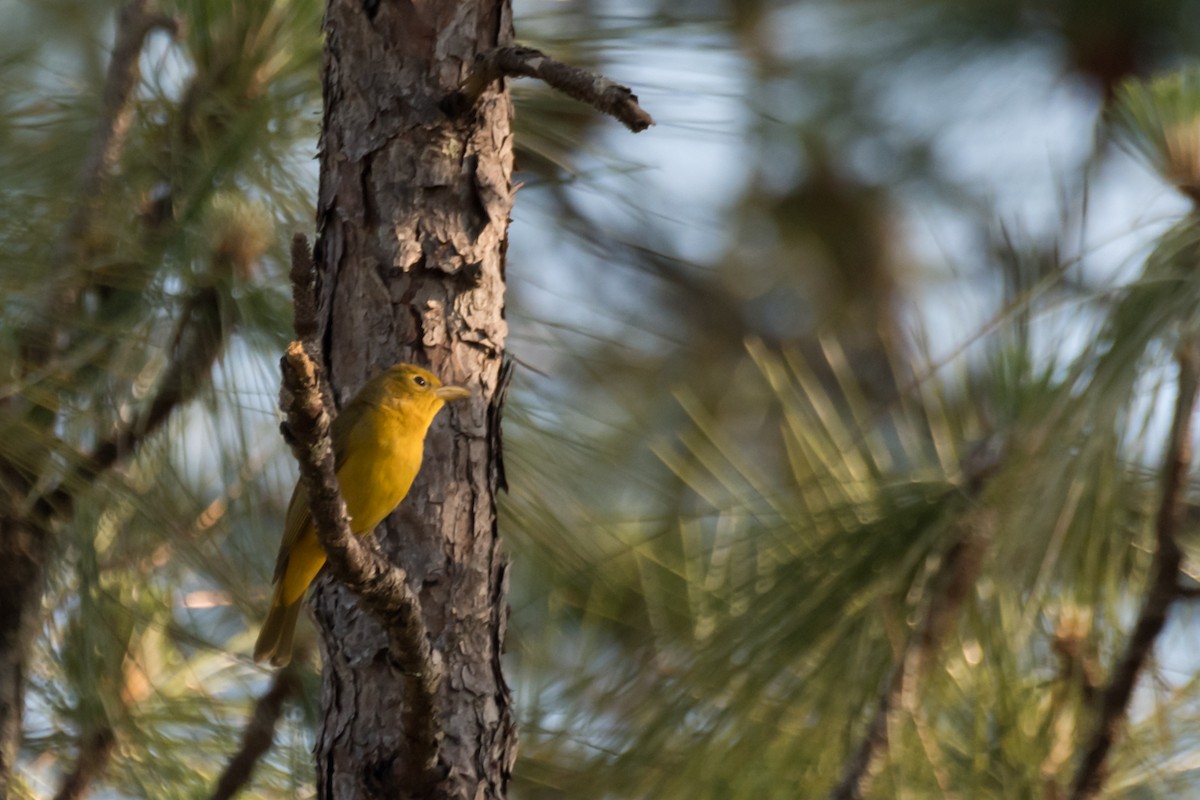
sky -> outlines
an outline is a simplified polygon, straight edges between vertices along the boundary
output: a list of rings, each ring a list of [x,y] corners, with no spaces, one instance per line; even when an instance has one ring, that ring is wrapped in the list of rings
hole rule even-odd
[[[1066,75],[1062,55],[1049,39],[947,52],[928,50],[903,62],[878,64],[862,82],[865,100],[878,124],[878,140],[928,140],[939,175],[988,200],[996,210],[995,231],[1004,230],[1017,241],[1047,242],[1068,222],[1073,252],[1063,253],[1083,279],[1100,290],[1116,277],[1130,277],[1155,236],[1187,209],[1184,200],[1132,157],[1119,151],[1090,167],[1101,100],[1096,90]],[[714,266],[732,242],[728,212],[750,178],[772,124],[763,114],[778,114],[781,136],[820,99],[802,87],[784,86],[766,110],[750,93],[750,71],[727,32],[700,26],[623,37],[606,55],[605,74],[631,86],[658,125],[636,137],[611,120],[600,126],[571,194],[604,226],[626,229],[649,217],[677,256]],[[934,361],[953,358],[998,310],[998,285],[981,267],[985,246],[975,220],[916,182],[900,182],[896,228],[911,256],[907,267],[908,311],[935,344]],[[598,262],[557,231],[537,185],[519,191],[511,232],[510,285],[527,315],[512,324],[515,342],[538,322],[588,327],[597,335],[618,339],[642,335],[631,319],[647,312],[626,289],[629,272]],[[887,30],[862,37],[860,21],[825,4],[800,4],[777,12],[770,28],[781,58],[810,60],[817,71],[840,59],[863,56],[869,65],[873,45],[885,60],[896,44]],[[1091,322],[1067,307],[1048,312],[1041,321],[1048,348],[1076,349],[1092,338]],[[863,136],[849,163],[868,180],[889,180],[888,149]],[[804,167],[780,147],[768,168],[783,179]],[[627,299],[627,312],[595,302],[597,297]]]

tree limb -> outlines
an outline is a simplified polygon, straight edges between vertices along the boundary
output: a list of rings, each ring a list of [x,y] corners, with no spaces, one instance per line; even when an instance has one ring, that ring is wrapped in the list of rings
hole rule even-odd
[[[268,691],[260,697],[244,732],[240,748],[227,765],[218,781],[211,800],[228,800],[233,797],[247,785],[252,777],[258,762],[273,744],[277,724],[283,712],[286,701],[299,692],[299,680],[294,667],[287,667],[276,672]]]
[[[970,512],[960,527],[962,537],[950,549],[938,574],[938,586],[930,600],[919,628],[905,643],[903,651],[893,668],[881,693],[867,730],[844,770],[842,778],[829,796],[830,800],[860,800],[865,797],[890,747],[889,724],[897,711],[905,710],[921,725],[919,699],[920,683],[931,670],[936,660],[946,633],[956,619],[978,575],[983,553],[990,536],[990,517],[984,509]],[[950,794],[949,779],[937,763],[933,763],[936,778],[944,793]],[[927,748],[932,745],[922,737]]]
[[[878,766],[889,745],[888,723],[894,708],[898,706],[903,688],[905,670],[908,660],[908,652],[912,647],[911,639],[905,648],[905,654],[893,667],[879,699],[867,730],[844,769],[841,780],[829,795],[830,800],[862,800],[878,770]]]
[[[133,97],[139,76],[138,62],[146,36],[155,29],[164,29],[175,35],[181,26],[174,18],[150,10],[151,0],[131,0],[119,13],[115,39],[103,86],[100,116],[90,138],[80,174],[79,194],[51,254],[51,265],[58,267],[76,260],[79,248],[92,226],[98,199],[120,160],[132,119]],[[42,318],[43,322],[21,332],[22,358],[25,365],[42,365],[48,360],[55,347],[54,339],[58,322],[65,317],[75,294],[64,286],[53,290]]]
[[[185,303],[176,326],[174,351],[152,400],[144,412],[97,447],[87,464],[93,471],[102,472],[112,466],[119,458],[135,449],[139,441],[157,430],[167,419],[173,409],[192,399],[205,383],[208,374],[220,353],[225,338],[219,290],[213,287],[201,287],[194,290]]]
[[[103,86],[100,117],[90,139],[80,175],[80,193],[53,251],[52,265],[60,265],[78,259],[77,246],[91,228],[98,198],[120,161],[132,117],[133,96],[139,76],[138,62],[147,35],[158,28],[177,35],[181,26],[176,18],[152,10],[152,0],[131,0],[120,10],[115,38]],[[135,449],[142,439],[159,428],[177,406],[193,397],[200,382],[195,375],[206,374],[219,352],[221,340],[219,298],[213,288],[197,289],[185,303],[174,339],[178,348],[147,410],[92,449],[54,489],[28,502],[43,517],[70,515],[75,485],[90,481]],[[20,333],[23,366],[45,366],[54,353],[57,324],[68,315],[74,292],[62,287],[52,292],[42,322]]]
[[[1196,599],[1200,598],[1200,587],[1191,585],[1179,585],[1177,592],[1180,599]]]
[[[1156,520],[1156,550],[1140,612],[1125,650],[1101,696],[1097,723],[1075,777],[1070,796],[1071,800],[1088,800],[1099,795],[1107,776],[1108,756],[1120,733],[1127,716],[1129,703],[1139,675],[1153,651],[1157,639],[1164,627],[1170,607],[1181,595],[1178,576],[1183,556],[1175,536],[1184,511],[1185,482],[1191,463],[1191,433],[1200,385],[1200,341],[1182,343],[1176,354],[1178,362],[1178,393],[1162,473],[1162,494]]]
[[[293,326],[300,343],[309,357],[317,364],[322,364],[321,343],[317,340],[321,330],[317,282],[318,278],[312,250],[304,233],[296,232],[292,237],[290,278],[292,286],[292,292],[294,319]],[[336,405],[331,388],[326,380],[319,381],[325,409],[335,409]]]
[[[638,100],[629,87],[614,82],[600,75],[559,61],[534,48],[521,46],[502,46],[478,57],[471,72],[456,92],[448,98],[446,108],[449,114],[456,115],[475,104],[489,85],[504,77],[532,77],[542,81],[551,87],[618,120],[634,133],[641,132],[654,124],[653,117],[638,105]]]
[[[433,781],[441,732],[434,704],[444,674],[440,657],[432,648],[417,595],[409,588],[405,571],[387,561],[378,551],[368,546],[352,534],[348,515],[338,484],[330,435],[330,417],[322,400],[322,376],[300,342],[292,342],[281,362],[283,381],[281,404],[287,416],[287,437],[300,467],[301,478],[307,487],[314,527],[335,577],[356,594],[389,634],[392,654],[402,668],[408,686],[404,730],[409,738],[419,782]]]
[[[104,181],[115,171],[132,119],[132,99],[139,75],[138,62],[146,36],[157,28],[176,35],[180,28],[179,22],[171,16],[151,11],[151,0],[131,0],[119,13],[117,31],[103,89],[100,121],[90,141],[82,172],[81,201],[66,228],[67,235],[83,233],[90,225],[91,202],[99,195]]]
[[[54,800],[78,800],[86,796],[94,782],[102,776],[107,766],[116,743],[115,732],[111,726],[105,724],[91,731],[81,738],[75,767],[65,777]]]
[[[313,343],[319,329],[316,289],[316,273],[312,252],[305,234],[298,232],[293,235],[291,247],[291,263],[290,276],[292,287],[294,318],[294,328],[299,340],[307,346]]]
[[[38,514],[46,518],[56,516],[62,519],[70,514],[76,492],[80,486],[91,482],[137,449],[141,442],[157,431],[167,420],[175,409],[193,399],[203,386],[222,349],[226,335],[219,291],[216,287],[201,287],[194,290],[185,302],[175,329],[173,351],[149,405],[101,442],[88,454],[81,456],[74,466],[55,488],[36,500],[33,505]]]
[[[907,640],[883,688],[867,730],[844,769],[842,777],[829,796],[830,800],[860,800],[865,797],[890,747],[889,724],[897,710],[903,709],[914,719],[933,766],[940,787],[947,796],[951,793],[948,776],[933,758],[934,740],[925,736],[919,701],[919,684],[931,670],[941,649],[943,640],[957,618],[977,578],[994,523],[994,513],[984,506],[968,510],[957,526],[958,538],[948,551],[935,579],[935,586],[919,627]],[[977,497],[1000,464],[1001,454],[998,441],[988,439],[967,453],[962,462],[964,487],[969,495]]]

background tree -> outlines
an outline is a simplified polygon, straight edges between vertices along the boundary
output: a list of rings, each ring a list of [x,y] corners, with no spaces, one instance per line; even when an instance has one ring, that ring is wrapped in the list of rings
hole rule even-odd
[[[615,124],[537,84],[516,84],[516,162],[522,169],[509,258],[511,348],[519,360],[506,422],[507,497],[499,521],[515,552],[509,665],[523,737],[513,796],[741,797],[858,790],[868,795],[1066,797],[1078,781],[1131,637],[1168,516],[1190,573],[1192,481],[1171,499],[1163,473],[1182,438],[1170,438],[1193,303],[1187,152],[1191,82],[1122,94],[1123,79],[1184,61],[1198,21],[1185,2],[1147,4],[863,3],[668,4],[619,9],[605,2],[517,6],[521,40],[634,85],[661,125],[623,151]],[[128,103],[104,89],[119,24],[116,4],[16,4],[4,27],[0,128],[4,378],[0,387],[3,545],[44,574],[40,604],[18,570],[6,571],[0,660],[27,675],[20,753],[12,699],[2,706],[12,795],[77,796],[93,787],[117,796],[230,795],[256,762],[251,792],[312,795],[309,751],[319,728],[314,654],[274,677],[248,663],[292,470],[276,431],[277,359],[289,335],[285,241],[314,217],[320,15],[317,3],[232,5],[199,0],[143,9],[149,24]],[[1195,721],[1185,593],[1172,606],[1127,724],[1098,774],[1113,797],[1190,792]],[[1104,101],[1125,97],[1120,126],[1092,130]],[[335,358],[331,377],[341,393],[362,376]],[[394,356],[368,335],[366,352]]]

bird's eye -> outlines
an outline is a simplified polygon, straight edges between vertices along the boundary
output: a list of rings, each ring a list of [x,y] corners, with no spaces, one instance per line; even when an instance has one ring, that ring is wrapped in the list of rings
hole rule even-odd
[[[422,376],[418,375],[413,378],[415,383],[419,386],[424,387],[427,385],[427,380]]]

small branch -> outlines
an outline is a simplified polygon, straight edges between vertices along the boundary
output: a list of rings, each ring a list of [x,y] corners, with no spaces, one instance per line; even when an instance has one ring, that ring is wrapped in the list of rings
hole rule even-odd
[[[638,100],[629,87],[614,82],[600,75],[560,62],[533,48],[518,46],[508,46],[497,48],[478,57],[470,74],[460,87],[447,101],[447,112],[455,116],[475,104],[490,84],[504,77],[532,77],[542,81],[551,87],[618,120],[634,133],[641,132],[654,124],[653,117],[638,105]]]
[[[115,39],[103,85],[100,115],[92,134],[80,173],[79,193],[51,255],[51,266],[58,268],[77,260],[80,243],[92,227],[98,199],[102,196],[105,183],[117,169],[132,120],[133,96],[140,75],[138,62],[146,36],[155,29],[167,30],[174,35],[179,31],[179,23],[174,18],[149,10],[151,0],[131,0],[119,13]],[[44,365],[54,352],[57,324],[67,315],[75,293],[67,287],[58,287],[52,291],[41,322],[22,332],[22,357],[26,367]]]
[[[1181,595],[1178,577],[1183,557],[1175,536],[1184,511],[1185,482],[1191,463],[1191,433],[1200,385],[1200,342],[1185,342],[1176,354],[1179,364],[1178,393],[1162,475],[1163,488],[1156,521],[1156,548],[1149,581],[1138,617],[1124,654],[1114,669],[1109,684],[1102,692],[1097,723],[1075,777],[1070,796],[1073,800],[1087,800],[1100,794],[1107,775],[1108,756],[1120,733],[1127,716],[1129,703],[1140,672],[1152,654],[1157,639],[1165,625],[1170,606]]]
[[[177,36],[181,26],[175,18],[151,10],[152,0],[130,0],[119,12],[116,34],[103,87],[101,111],[81,169],[79,195],[54,248],[51,264],[56,267],[78,260],[77,248],[93,225],[97,201],[120,162],[132,117],[134,91],[140,76],[138,63],[147,35],[158,28]],[[80,460],[68,476],[49,492],[28,501],[40,516],[70,516],[76,485],[88,482],[136,449],[141,440],[158,428],[178,405],[195,394],[196,374],[206,373],[219,351],[219,342],[206,354],[204,341],[197,345],[194,338],[187,341],[191,349],[175,357],[159,386],[159,391],[147,409]],[[19,333],[23,368],[44,367],[55,358],[59,325],[68,315],[75,296],[74,289],[62,285],[53,290],[39,321]],[[188,300],[176,332],[176,342],[183,340],[192,311],[205,311],[210,290],[200,290]]]
[[[494,492],[502,491],[507,492],[508,488],[503,455],[502,418],[503,410],[515,368],[515,361],[506,355],[502,362],[497,381],[497,386],[488,409],[489,450],[491,454],[489,460],[492,467],[491,484]]]
[[[905,654],[893,667],[866,732],[844,770],[842,778],[829,796],[830,800],[861,800],[866,794],[878,770],[883,754],[887,752],[889,745],[888,723],[892,716],[894,708],[898,706],[903,689],[904,675],[908,660],[908,652],[912,647],[911,639],[905,649]]]
[[[907,711],[921,729],[924,723],[920,711],[920,683],[933,668],[944,639],[965,603],[979,572],[983,554],[990,539],[992,517],[983,509],[976,509],[960,524],[961,538],[949,549],[937,578],[938,586],[930,600],[919,629],[906,641],[903,652],[895,665],[881,694],[867,731],[844,770],[842,779],[829,796],[831,800],[860,800],[865,797],[890,747],[889,724],[898,708]],[[944,794],[951,795],[950,781],[941,766],[932,759],[936,745],[919,730],[940,787]]]
[[[212,796],[212,800],[228,800],[233,797],[248,784],[259,761],[273,745],[277,724],[282,715],[286,701],[299,692],[299,680],[293,666],[277,671],[267,692],[259,698],[243,735],[241,746],[224,770]]]
[[[205,384],[224,343],[225,335],[219,291],[211,286],[195,289],[185,302],[175,329],[173,351],[149,405],[78,461],[73,468],[54,489],[35,501],[34,507],[40,515],[64,517],[70,514],[75,494],[80,486],[89,483],[133,452],[165,423],[175,409],[193,399]]]
[[[55,800],[79,800],[87,795],[95,781],[102,776],[107,767],[116,743],[116,736],[111,726],[105,724],[81,738],[77,760],[74,769],[67,775],[55,796]]]
[[[1052,650],[1059,656],[1061,664],[1059,681],[1065,684],[1072,680],[1078,682],[1085,702],[1090,702],[1097,695],[1101,688],[1098,665],[1094,656],[1085,650],[1086,640],[1085,630],[1074,624],[1067,627],[1061,619],[1051,644]]]
[[[1177,588],[1177,594],[1180,599],[1195,599],[1200,598],[1200,586],[1190,585],[1185,586],[1181,585]]]
[[[1077,731],[1074,695],[1078,690],[1085,705],[1090,705],[1098,694],[1100,686],[1099,667],[1089,645],[1091,621],[1090,616],[1064,611],[1058,618],[1050,644],[1060,663],[1058,674],[1049,687],[1049,717],[1045,729],[1050,732],[1050,741],[1038,769],[1044,800],[1057,800],[1064,794],[1059,775],[1073,756]]]
[[[861,741],[845,767],[842,778],[829,796],[830,800],[861,800],[866,794],[890,747],[889,724],[896,709],[904,709],[913,718],[942,792],[948,796],[952,794],[948,775],[935,758],[938,752],[934,737],[927,736],[919,700],[920,683],[933,668],[947,632],[951,629],[967,599],[978,575],[994,524],[994,515],[983,506],[968,511],[958,526],[959,537],[947,553],[935,580],[936,584],[918,630],[908,638],[879,698],[875,712]],[[969,496],[976,497],[982,492],[987,481],[1000,466],[1003,455],[1000,441],[987,438],[964,456],[962,463],[963,485]]]
[[[294,319],[293,326],[300,342],[309,358],[318,364],[322,363],[321,347],[318,337],[320,332],[317,272],[311,248],[305,234],[297,231],[292,237],[290,278],[292,286],[292,292]],[[321,380],[320,386],[325,409],[335,409],[336,405],[328,382]]]
[[[348,514],[338,486],[330,437],[330,418],[322,401],[321,377],[316,366],[299,342],[292,342],[282,360],[283,387],[280,400],[287,417],[287,437],[300,467],[301,478],[307,486],[311,513],[319,539],[335,577],[358,596],[389,634],[392,654],[401,667],[407,686],[403,728],[409,740],[418,785],[426,785],[436,780],[437,753],[442,734],[434,703],[444,674],[440,656],[433,651],[422,616],[419,598],[408,586],[406,573],[352,535]]]
[[[140,442],[161,427],[175,408],[191,400],[206,383],[210,371],[221,351],[225,338],[219,290],[211,286],[195,289],[183,306],[176,328],[172,357],[159,381],[156,393],[145,411],[107,440],[100,444],[85,464],[86,468],[96,473],[104,471],[125,455],[134,451]]]
[[[138,62],[145,39],[152,30],[160,29],[177,36],[180,23],[170,16],[150,11],[151,0],[131,0],[119,13],[117,30],[103,89],[100,119],[90,141],[82,172],[80,201],[66,228],[67,237],[84,233],[90,226],[90,210],[106,179],[115,172],[132,119],[132,98],[139,76]]]
[[[313,342],[319,330],[316,290],[316,272],[312,252],[305,234],[298,232],[293,235],[291,250],[291,265],[290,276],[293,293],[294,327],[299,340],[307,346]]]

